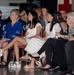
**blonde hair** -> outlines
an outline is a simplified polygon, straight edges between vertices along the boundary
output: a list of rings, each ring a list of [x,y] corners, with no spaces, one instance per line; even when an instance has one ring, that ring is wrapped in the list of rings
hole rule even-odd
[[[20,12],[19,9],[14,9],[9,13],[15,12],[18,17],[20,16]]]
[[[20,14],[20,16],[23,16],[27,14],[25,10],[23,10]]]
[[[27,14],[25,10],[24,10],[20,13],[20,17],[24,16],[27,22]]]
[[[67,18],[69,16],[73,18],[74,20],[74,12],[73,11],[68,13],[67,14]]]

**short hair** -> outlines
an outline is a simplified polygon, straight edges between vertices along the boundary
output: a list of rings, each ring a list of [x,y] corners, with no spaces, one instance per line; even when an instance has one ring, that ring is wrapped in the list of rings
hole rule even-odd
[[[41,8],[44,9],[45,9],[48,14],[48,11],[49,13],[48,8],[44,7]]]
[[[73,18],[74,20],[74,12],[73,11],[68,13],[67,14],[67,18],[69,16]]]
[[[26,15],[27,15],[26,11],[24,10],[20,13],[20,17]]]
[[[15,12],[18,17],[20,16],[20,12],[19,9],[14,9],[9,13]]]

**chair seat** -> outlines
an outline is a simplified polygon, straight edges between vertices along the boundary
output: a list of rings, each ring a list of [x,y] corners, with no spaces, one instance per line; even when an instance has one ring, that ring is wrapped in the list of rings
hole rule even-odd
[[[27,45],[23,45],[19,46],[19,48],[25,48],[26,46]]]
[[[19,48],[25,48],[26,46],[27,45],[23,45],[19,46]],[[14,46],[11,47],[14,48]]]

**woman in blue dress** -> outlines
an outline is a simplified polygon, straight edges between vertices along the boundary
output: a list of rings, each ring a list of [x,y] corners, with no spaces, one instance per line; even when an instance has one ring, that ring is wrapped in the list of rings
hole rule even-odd
[[[13,9],[10,14],[10,16],[11,22],[10,22],[7,24],[5,29],[2,35],[2,39],[0,41],[2,41],[1,47],[3,48],[7,46],[14,38],[14,37],[19,36],[20,36],[23,28],[21,22],[18,21],[18,20],[20,13],[18,9]],[[6,50],[3,55],[3,62],[0,63],[2,65],[6,65],[7,62],[8,50]],[[0,55],[1,57],[1,53]]]

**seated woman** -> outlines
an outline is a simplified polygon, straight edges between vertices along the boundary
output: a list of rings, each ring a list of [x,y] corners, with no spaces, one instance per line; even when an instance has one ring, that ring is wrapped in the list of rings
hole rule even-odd
[[[51,66],[55,67],[53,69],[56,67],[58,66],[60,69],[61,70],[66,70],[67,68],[67,64],[66,59],[65,50],[64,46],[65,44],[68,40],[67,39],[63,39],[61,36],[61,34],[64,35],[68,35],[68,30],[69,26],[68,25],[60,14],[59,12],[56,13],[59,13],[59,17],[60,16],[58,20],[60,22],[61,28],[62,29],[60,33],[56,33],[57,37],[58,35],[59,37],[56,44],[56,49],[53,53],[53,58],[52,62],[53,60],[53,65]],[[56,68],[56,69],[57,69],[58,68]]]
[[[18,20],[20,13],[18,9],[13,9],[10,14],[10,16],[11,22],[10,22],[7,24],[5,29],[2,35],[2,39],[0,40],[1,44],[0,42],[2,48],[6,47],[16,36],[20,36],[21,33],[23,28],[21,22],[18,21]],[[6,65],[7,61],[8,51],[7,48],[3,55],[3,61],[4,62],[0,63],[2,65]],[[2,51],[0,48],[0,56],[2,56],[2,53],[1,55]]]
[[[34,11],[30,11],[28,14],[29,27],[26,32],[25,37],[16,37],[5,47],[0,50],[3,54],[6,50],[7,52],[7,49],[14,45],[14,49],[16,57],[16,62],[18,65],[19,61],[19,47],[17,46],[23,45],[27,45],[27,44],[31,38],[36,37],[40,37],[41,27],[41,25],[38,21],[38,16],[36,12]]]
[[[73,62],[73,54],[70,54],[74,52],[70,52],[72,50],[73,47],[73,42],[72,41],[74,39],[73,37],[73,34],[74,34],[73,30],[74,31],[74,12],[71,12],[67,14],[67,23],[69,26],[68,32],[67,35],[65,34],[56,33],[57,36],[70,41],[68,43],[66,43],[66,45],[64,44],[64,45],[62,45],[62,47],[60,46],[60,44],[58,46],[60,46],[61,48],[60,49],[62,48],[63,49],[65,45],[65,51],[64,50],[58,50],[60,54],[61,53],[60,51],[63,51],[64,53],[62,56],[65,56],[65,51],[66,51],[67,62],[69,64],[69,69],[70,69],[70,67],[72,68],[73,71],[74,67],[71,66],[70,65],[73,65],[74,62]],[[55,49],[57,52],[56,45],[58,40],[59,41],[60,39],[53,39],[53,38],[49,38],[44,44],[41,49],[35,54],[32,55],[31,57],[35,58],[38,57],[41,53],[45,51],[46,52],[46,66],[45,67],[43,67],[43,69],[49,69],[51,67],[51,55],[53,51]],[[59,59],[58,61],[62,59]],[[67,41],[66,41],[67,42]],[[61,42],[62,43],[62,42]],[[72,42],[72,43],[71,42]],[[63,47],[63,48],[62,47]],[[55,57],[55,56],[54,56]],[[58,56],[59,57],[59,56]],[[57,58],[56,59],[57,59]],[[62,61],[63,62],[63,61]],[[67,64],[66,64],[67,65]],[[71,71],[70,72],[71,72]]]
[[[67,22],[69,26],[69,32],[68,41],[65,45],[65,50],[67,59],[68,69],[67,73],[73,75],[74,73],[74,12],[69,12],[67,15]]]
[[[51,14],[49,12],[47,18],[50,23],[47,24],[45,29],[46,35],[44,38],[32,38],[29,42],[25,49],[25,50],[31,54],[33,54],[39,51],[42,46],[43,48],[45,41],[49,38],[56,38],[56,32],[60,32],[61,30],[60,24],[57,22],[57,19],[55,19],[56,15],[55,17]],[[28,66],[27,68],[35,68],[34,63],[35,60],[36,59],[32,58],[31,62]],[[45,54],[42,54],[42,51],[40,56],[41,58],[45,56]],[[23,67],[26,68],[26,66]],[[44,50],[43,53],[45,50],[44,48]],[[45,48],[46,48],[46,47],[45,46]]]

